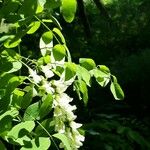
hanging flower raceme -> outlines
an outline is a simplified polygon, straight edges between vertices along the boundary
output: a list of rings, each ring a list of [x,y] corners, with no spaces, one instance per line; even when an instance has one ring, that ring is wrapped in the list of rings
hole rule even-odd
[[[45,94],[49,94],[53,95],[53,105],[54,113],[53,117],[55,124],[55,131],[61,134],[63,134],[67,137],[69,142],[72,149],[73,150],[77,150],[81,145],[82,147],[82,143],[84,140],[84,136],[79,133],[78,128],[79,128],[83,125],[82,124],[76,123],[75,120],[77,117],[74,113],[75,110],[77,109],[75,105],[73,105],[69,104],[72,102],[73,98],[69,97],[65,92],[67,89],[73,82],[75,78],[75,76],[74,76],[69,80],[65,81],[65,69],[64,71],[61,75],[59,80],[50,80],[50,78],[54,76],[54,74],[52,70],[53,67],[49,64],[45,65],[41,65],[39,68],[39,73],[45,74],[43,75],[39,75],[36,70],[29,69],[29,70],[30,75],[29,76],[32,81],[38,85],[39,85],[39,91],[42,90],[42,92],[41,96]],[[62,142],[61,144],[60,142],[60,148],[62,148],[66,149]]]
[[[54,115],[55,127],[55,131],[59,133],[65,134],[68,138],[70,142],[70,144],[72,148],[72,150],[76,150],[77,149],[81,146],[82,146],[82,142],[84,141],[84,136],[81,135],[78,130],[82,125],[82,124],[77,123],[73,120],[75,120],[77,116],[75,115],[74,115],[73,111],[76,110],[76,106],[74,104],[73,106],[69,104],[73,99],[69,97],[66,93],[62,93],[58,95],[57,94],[53,104],[54,110]],[[62,148],[64,147],[63,143],[61,143],[60,146]]]

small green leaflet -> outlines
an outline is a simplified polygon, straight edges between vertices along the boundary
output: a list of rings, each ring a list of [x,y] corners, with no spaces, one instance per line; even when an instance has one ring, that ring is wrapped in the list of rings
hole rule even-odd
[[[39,21],[34,21],[36,22],[32,22],[29,26],[30,28],[27,33],[28,34],[32,34],[38,30],[41,24]]]
[[[42,104],[41,105],[39,111],[40,118],[42,118],[46,116],[51,110],[52,108],[53,98],[51,94],[47,94],[49,95],[45,95],[43,98]]]
[[[109,83],[110,79],[110,73],[108,73],[104,72],[97,68],[92,70],[92,74],[93,74],[95,78],[98,83],[99,84],[103,87],[104,87]]]
[[[0,134],[7,130],[10,130],[11,126],[11,123],[14,117],[15,119],[16,115],[17,117],[19,113],[17,109],[12,107],[13,108],[9,108],[11,109],[7,111],[1,115],[0,116]]]
[[[32,100],[33,96],[33,89],[30,90],[30,91],[25,94],[22,100],[21,104],[21,108],[25,109],[26,108],[29,106]]]
[[[24,94],[24,92],[23,91],[16,88],[13,92],[12,97],[11,105],[12,105],[17,108],[20,109],[21,108],[21,104]]]
[[[39,116],[39,112],[40,106],[39,102],[37,102],[29,106],[26,110],[24,114],[23,120],[26,121],[30,121],[39,120],[40,119]]]
[[[110,71],[108,67],[104,65],[98,65],[98,68],[103,72],[107,74],[110,74]]]
[[[53,118],[50,118],[46,119],[36,127],[35,132],[38,136],[40,136],[44,137],[48,136],[47,132],[44,130],[45,129],[51,134],[52,131],[53,133],[55,126],[55,120],[54,122]],[[42,128],[44,127],[44,129]]]
[[[110,88],[111,91],[113,95],[116,100],[120,100],[124,99],[124,93],[120,86],[117,82],[117,80],[115,76],[112,76],[113,80],[111,83]]]
[[[16,40],[14,41],[10,39],[8,39],[5,43],[4,41],[4,46],[7,48],[13,48],[20,44],[21,40],[21,39]],[[12,43],[12,41],[13,41],[13,42]]]
[[[74,87],[78,95],[80,100],[83,99],[85,106],[87,105],[88,101],[88,91],[86,83],[82,80],[76,80],[74,83]]]
[[[77,4],[76,0],[62,0],[62,2],[61,11],[66,22],[67,22],[71,23],[74,19],[76,11],[77,5]]]
[[[79,61],[80,65],[85,68],[89,71],[95,68],[96,66],[96,65],[93,59],[87,58],[80,58]]]
[[[78,65],[77,68],[77,74],[78,78],[84,80],[87,85],[90,86],[91,86],[91,76],[88,70],[83,67],[82,67]]]
[[[58,34],[56,35],[60,37],[58,38],[60,38],[62,43],[65,44],[65,42],[66,44],[65,39],[63,35],[59,29],[57,28],[53,28],[53,32],[56,34]]]
[[[52,54],[55,60],[56,61],[60,61],[65,58],[66,52],[65,47],[63,45],[59,44],[58,44],[54,46],[53,49]]]
[[[76,64],[69,62],[65,64],[66,68],[65,66],[65,81],[67,81],[75,77],[76,73]]]
[[[48,31],[42,34],[42,39],[43,41],[46,45],[50,43],[53,39],[53,35],[52,31]]]
[[[22,122],[16,125],[8,132],[7,137],[7,138],[11,138],[12,140],[20,144],[20,145],[24,145],[24,141],[30,141],[30,138],[28,136],[29,133],[34,129],[35,125],[34,121],[24,121],[26,122]]]
[[[21,150],[48,150],[49,146],[50,148],[51,143],[50,139],[46,137],[39,137],[35,139],[34,139],[29,142],[28,142],[24,145],[25,146],[20,149]]]
[[[53,135],[54,137],[60,140],[61,140],[64,145],[66,149],[67,150],[72,150],[70,146],[70,144],[68,138],[63,134],[57,133]]]

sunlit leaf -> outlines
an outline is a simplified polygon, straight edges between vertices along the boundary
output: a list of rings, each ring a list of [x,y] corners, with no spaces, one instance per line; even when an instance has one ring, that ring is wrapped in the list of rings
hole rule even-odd
[[[113,81],[111,82],[110,89],[113,95],[116,100],[122,100],[124,97],[124,93],[120,86],[117,82],[117,80],[115,76],[113,76]]]
[[[80,58],[79,61],[80,65],[88,70],[91,70],[95,68],[96,66],[96,65],[93,59],[87,58]]]
[[[39,102],[37,102],[29,106],[26,110],[24,114],[24,118],[23,116],[24,121],[30,121],[38,119],[39,120],[40,119],[39,116],[40,105]]]
[[[24,109],[27,108],[30,104],[32,100],[33,96],[33,89],[30,90],[30,91],[25,94],[23,98],[21,103],[21,107]]]
[[[67,81],[75,77],[76,73],[76,64],[69,62],[64,65],[66,65],[65,70],[65,81]]]
[[[8,132],[7,137],[8,138],[10,138],[15,142],[19,143],[20,145],[24,145],[25,140],[27,142],[31,140],[28,136],[30,132],[34,129],[35,125],[34,121],[24,121],[26,122],[22,122],[16,125]]]
[[[66,55],[66,51],[63,45],[58,44],[54,46],[52,51],[52,55],[53,55],[55,61],[62,61],[60,60],[64,59],[65,55]]]
[[[60,139],[58,140],[62,140],[61,141],[64,145],[66,149],[67,150],[72,150],[70,146],[70,144],[68,138],[63,134],[57,133],[53,135],[54,137]]]
[[[12,120],[16,117],[17,117],[19,113],[17,109],[15,108],[10,108],[10,109],[6,111],[6,112],[1,115],[0,116],[0,136],[2,132],[3,133],[5,131],[9,131],[11,128],[12,124]]]
[[[72,22],[75,16],[77,4],[76,0],[68,0],[70,1],[66,0],[62,0],[62,4],[61,9],[63,16],[65,20],[66,21],[70,23],[71,22]]]
[[[54,28],[53,31],[53,32],[57,34],[58,37],[59,35],[59,39],[60,38],[62,43],[65,44],[65,42],[66,44],[65,39],[63,35],[59,29],[58,28]]]
[[[44,33],[43,32],[42,39],[43,40],[45,44],[49,44],[52,40],[53,39],[53,35],[52,31],[48,31]]]
[[[37,137],[36,139],[32,139],[30,142],[26,142],[26,144],[19,150],[48,150],[49,146],[50,148],[51,143],[50,139],[46,137]]]
[[[21,41],[21,39],[15,40],[17,41],[12,42],[12,40],[8,39],[4,44],[5,47],[8,48],[13,48],[17,46],[17,44],[18,46]]]
[[[79,97],[79,99],[83,99],[85,106],[87,105],[88,99],[88,90],[85,82],[81,80],[77,80],[76,82],[75,80],[74,87]]]
[[[34,21],[36,22],[33,22],[28,26],[31,27],[28,31],[27,34],[32,34],[38,30],[41,24],[39,21]]]
[[[98,83],[99,84],[103,87],[104,87],[109,83],[110,79],[110,73],[104,72],[99,69],[94,69],[93,68],[92,73]]]
[[[91,76],[88,70],[83,67],[79,66],[77,66],[77,74],[78,78],[79,78],[85,81],[85,83],[89,86],[91,86]]]
[[[46,116],[50,111],[52,109],[53,99],[52,95],[50,94],[49,94],[44,97],[43,98],[42,104],[41,104],[39,112],[40,118],[42,118]]]

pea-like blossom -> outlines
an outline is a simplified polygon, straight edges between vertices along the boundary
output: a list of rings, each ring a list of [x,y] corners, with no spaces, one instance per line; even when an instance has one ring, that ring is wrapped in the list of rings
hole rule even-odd
[[[33,81],[37,84],[41,82],[42,81],[42,77],[37,74],[36,70],[29,69],[29,75],[30,73],[29,77],[32,77]]]
[[[76,106],[75,105],[71,105],[70,103],[73,99],[69,97],[66,93],[60,93],[62,94],[58,94],[55,99],[53,104],[54,110],[54,115],[55,127],[55,131],[57,131],[59,133],[65,134],[69,141],[71,146],[72,150],[77,150],[80,146],[84,145],[82,143],[84,140],[84,136],[79,133],[78,128],[79,128],[83,125],[79,123],[74,122],[77,116],[75,116],[73,111],[76,110]],[[60,148],[64,148],[66,147],[62,144],[64,143],[60,143]]]
[[[45,75],[46,78],[50,78],[54,76],[54,74],[52,70],[51,71],[52,67],[51,65],[44,65],[46,66],[41,66],[42,71]]]

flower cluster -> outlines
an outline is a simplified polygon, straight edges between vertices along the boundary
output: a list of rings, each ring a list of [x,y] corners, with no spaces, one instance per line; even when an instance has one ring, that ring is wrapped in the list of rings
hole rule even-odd
[[[30,68],[29,71],[30,75],[29,76],[32,81],[37,84],[43,89],[45,93],[49,94],[49,93],[53,95],[53,104],[54,114],[53,118],[55,123],[55,131],[62,134],[66,135],[66,136],[68,139],[72,150],[77,150],[81,145],[82,147],[82,143],[84,140],[84,136],[79,133],[78,128],[79,128],[83,125],[82,124],[76,123],[75,120],[77,117],[78,116],[74,115],[74,110],[76,110],[77,109],[75,105],[71,105],[70,102],[72,102],[73,99],[68,96],[65,92],[67,88],[71,85],[74,80],[74,79],[67,81],[64,80],[64,71],[62,74],[59,80],[48,80],[55,75],[53,73],[51,64],[46,64],[48,65],[42,66],[40,67],[40,71],[44,73],[44,76],[36,74],[38,73]],[[60,142],[60,148],[64,148],[65,150],[65,147],[62,142],[61,144]]]
[[[81,127],[83,125],[78,123],[77,123],[73,120],[75,120],[77,116],[75,115],[74,115],[73,111],[76,110],[76,106],[74,104],[73,106],[69,104],[72,100],[66,93],[62,93],[59,95],[57,95],[54,101],[54,114],[55,126],[55,130],[60,133],[65,134],[68,138],[70,142],[70,144],[72,148],[72,150],[76,150],[77,149],[81,146],[82,146],[82,142],[84,141],[84,136],[81,135],[77,129]],[[61,142],[60,147],[63,147],[63,145]]]

